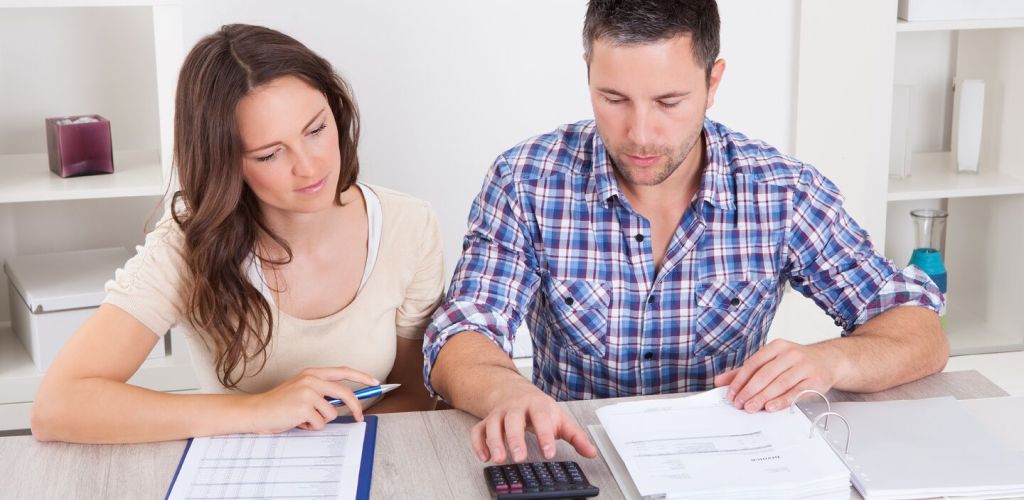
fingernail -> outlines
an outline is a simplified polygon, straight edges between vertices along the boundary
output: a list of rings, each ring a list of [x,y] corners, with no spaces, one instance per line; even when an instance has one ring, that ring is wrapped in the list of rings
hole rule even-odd
[[[377,379],[375,378],[371,381],[373,381],[373,385],[381,385],[381,382]]]
[[[732,401],[735,397],[735,391],[731,389],[727,391],[726,396],[727,400]]]
[[[517,460],[521,460],[521,448],[518,448],[518,447],[511,450],[511,454],[514,460],[519,461]]]
[[[549,459],[553,457],[554,453],[554,445],[550,444],[548,444],[543,448],[543,452],[546,458]]]
[[[499,448],[492,448],[491,451],[491,458],[497,461],[497,457],[499,456],[500,450]]]
[[[778,408],[778,403],[774,402],[770,402],[766,407],[767,411],[776,411]]]
[[[487,458],[484,454],[483,451],[477,451],[477,455],[480,461],[482,462],[486,462]]]

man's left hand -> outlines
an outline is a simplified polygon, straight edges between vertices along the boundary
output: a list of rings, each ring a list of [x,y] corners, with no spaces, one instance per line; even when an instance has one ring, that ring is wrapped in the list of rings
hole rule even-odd
[[[812,389],[824,393],[836,384],[841,363],[841,353],[827,344],[803,345],[780,339],[770,342],[748,359],[742,366],[715,377],[714,382],[716,387],[729,386],[726,398],[737,407],[751,413],[762,410],[777,411],[788,407],[802,390]]]

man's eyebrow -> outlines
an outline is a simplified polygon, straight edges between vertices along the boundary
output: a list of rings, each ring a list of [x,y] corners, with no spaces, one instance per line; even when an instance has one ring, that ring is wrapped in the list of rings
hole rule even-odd
[[[280,144],[280,141],[276,141],[259,147],[248,150],[246,153],[251,153],[265,149]],[[307,123],[302,130],[306,129],[316,121],[325,111],[327,107],[324,107],[311,119]]]

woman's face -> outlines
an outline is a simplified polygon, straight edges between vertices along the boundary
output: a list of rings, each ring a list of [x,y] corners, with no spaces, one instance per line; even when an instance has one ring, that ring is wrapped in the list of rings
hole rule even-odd
[[[298,77],[284,76],[273,80],[254,89],[241,100],[236,109],[236,118],[243,145],[243,177],[261,203],[263,209],[294,213],[313,213],[330,207],[333,203],[340,170],[340,156],[337,125],[325,95]]]

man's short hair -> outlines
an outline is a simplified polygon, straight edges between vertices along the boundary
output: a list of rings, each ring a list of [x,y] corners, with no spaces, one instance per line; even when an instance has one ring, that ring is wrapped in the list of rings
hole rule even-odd
[[[705,68],[706,78],[710,78],[711,69],[718,56],[720,22],[716,0],[589,0],[583,31],[585,55],[589,65],[594,41],[605,38],[615,45],[629,45],[651,43],[686,34],[691,36],[694,59]]]

